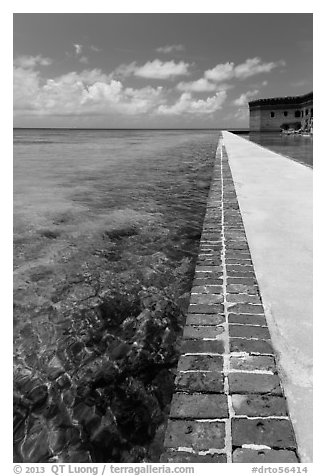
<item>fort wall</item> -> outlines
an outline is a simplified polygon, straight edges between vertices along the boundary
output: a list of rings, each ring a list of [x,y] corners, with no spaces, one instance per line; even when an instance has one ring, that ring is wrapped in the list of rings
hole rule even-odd
[[[164,444],[165,451],[161,458],[162,463],[285,463],[311,462],[312,423],[311,372],[311,306],[311,169],[223,130],[218,145],[188,312],[182,340],[173,396]]]
[[[250,118],[250,131],[279,131],[284,128],[288,128],[301,129],[311,133],[312,128],[313,108],[313,92],[302,96],[278,98],[261,99],[249,102]]]

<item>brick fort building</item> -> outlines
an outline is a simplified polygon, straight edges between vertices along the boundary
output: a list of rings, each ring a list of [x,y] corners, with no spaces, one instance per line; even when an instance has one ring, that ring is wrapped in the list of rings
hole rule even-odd
[[[299,96],[292,96],[260,99],[249,102],[250,118],[250,131],[276,131],[292,129],[312,133],[313,115],[313,91],[307,94]]]

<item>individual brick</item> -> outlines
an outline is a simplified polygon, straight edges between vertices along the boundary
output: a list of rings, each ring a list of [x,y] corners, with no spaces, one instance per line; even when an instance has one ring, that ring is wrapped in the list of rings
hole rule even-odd
[[[228,306],[228,312],[231,313],[235,313],[260,314],[264,314],[264,311],[263,306],[259,305],[243,304],[234,304],[236,305],[232,305]]]
[[[296,445],[295,438],[291,423],[287,420],[267,419],[253,419],[255,420],[234,418],[231,424],[232,442],[234,447],[240,447],[246,444],[265,445],[271,448],[296,449]]]
[[[261,315],[247,314],[232,314],[232,313],[228,315],[228,322],[231,324],[241,324],[254,325],[263,326],[267,327],[267,323],[265,317]]]
[[[223,279],[221,278],[212,277],[208,278],[202,277],[204,278],[195,278],[193,281],[193,286],[197,286],[214,285],[223,285]]]
[[[223,313],[224,311],[224,306],[221,304],[190,304],[188,311],[189,313],[202,314],[216,314]]]
[[[257,370],[269,372],[276,372],[276,367],[274,357],[270,356],[254,356],[246,354],[247,355],[235,356],[230,356],[230,369],[233,370],[252,371]]]
[[[224,377],[223,373],[219,372],[179,372],[175,380],[175,386],[176,390],[183,391],[190,393],[196,392],[213,393],[224,393]]]
[[[244,339],[230,338],[230,352],[245,352],[251,354],[274,354],[274,350],[270,341],[262,340]]]
[[[227,294],[226,299],[227,302],[234,303],[255,304],[259,304],[261,303],[261,299],[258,295],[254,295],[246,294],[240,293],[242,294]]]
[[[228,217],[226,213],[224,217],[225,229],[226,231],[233,230],[239,231],[243,231],[243,229],[242,220],[237,218],[238,217]],[[240,248],[236,247],[235,249],[242,249],[244,248]],[[243,249],[247,249],[247,245],[246,243],[246,248]]]
[[[203,232],[209,232],[213,233],[216,232],[218,226],[219,227],[221,224],[221,220],[217,218],[216,218],[209,221],[210,220],[205,220],[203,224]]]
[[[201,326],[188,326],[188,325],[184,327],[183,337],[184,339],[215,338],[224,332],[224,327],[220,326],[207,326],[209,325]]]
[[[190,303],[191,304],[209,304],[207,305],[222,303],[224,299],[223,295],[219,294],[209,294],[205,293],[207,294],[191,294]]]
[[[230,284],[245,284],[252,285],[257,284],[257,282],[255,276],[245,277],[241,277],[231,276],[233,277],[228,276],[227,279],[227,283]]]
[[[253,268],[252,264],[242,265],[238,265],[235,264],[231,265],[226,265],[226,268],[227,272],[232,271],[237,271],[254,272],[254,266]]]
[[[187,418],[201,419],[228,418],[228,409],[227,396],[224,394],[209,394],[195,393],[191,394],[183,393],[174,393],[172,400],[170,414],[170,418],[188,419]]]
[[[223,293],[223,286],[221,285],[204,285],[200,286],[193,286],[192,291],[192,293],[200,293],[215,294],[219,294]]]
[[[288,415],[287,414],[287,407],[285,398],[283,396],[265,395],[252,395],[232,394],[232,404],[234,411],[236,415],[244,415],[252,417],[284,416]]]
[[[243,242],[229,242],[227,246],[228,246],[228,249],[233,250],[244,250],[249,251],[249,247],[248,247],[247,243]]]
[[[266,393],[274,395],[282,395],[282,390],[280,384],[280,378],[276,375],[266,374],[244,373],[229,373],[229,388],[230,394],[247,394],[251,393],[256,394],[262,394]]]
[[[221,261],[221,253],[222,249],[216,250],[213,251],[213,250],[210,251],[206,249],[200,249],[197,257],[198,263],[197,263],[199,266],[200,262],[208,260],[217,260]],[[220,266],[220,263],[216,265]]]
[[[181,344],[181,353],[209,353],[224,354],[224,344],[223,340],[207,340],[198,339],[194,340],[183,340]]]
[[[227,463],[226,454],[207,454],[203,455],[182,451],[168,451],[162,455],[160,459],[160,463]]]
[[[206,231],[205,230],[202,234],[201,239],[202,242],[209,241],[215,241],[217,242],[221,240],[221,234],[219,233],[210,233]],[[216,228],[217,229],[218,229],[217,225]],[[221,227],[220,228],[221,230]]]
[[[186,320],[186,324],[187,326],[192,325],[202,326],[211,325],[217,325],[225,322],[225,317],[224,315],[216,314],[189,314]]]
[[[198,257],[198,259],[197,263],[202,267],[213,267],[218,266],[220,269],[222,262],[220,258],[210,258]]]
[[[255,279],[255,273],[252,271],[239,271],[229,270],[231,271],[227,271],[227,273],[228,277],[233,278],[235,277],[240,278],[238,277],[246,278]]]
[[[203,284],[220,284],[215,280],[222,279],[223,277],[223,273],[221,272],[209,272],[199,271],[201,272],[195,271],[195,279],[213,279],[216,281],[211,282],[207,282]]]
[[[250,258],[240,256],[242,257],[238,258],[226,258],[225,261],[227,265],[243,265],[243,266],[252,264],[252,262]]]
[[[188,371],[192,370],[199,371],[222,371],[223,367],[223,357],[218,355],[181,355],[178,365],[178,371]]]
[[[229,234],[229,232],[226,232],[225,235],[225,242],[227,247],[230,243],[247,243],[247,240],[245,236],[240,236],[240,233],[238,237],[232,236],[228,236]]]
[[[227,284],[226,289],[227,293],[243,293],[254,294],[258,294],[258,287],[256,286],[243,284],[239,283],[241,284]]]
[[[202,242],[201,241],[200,247],[199,249],[200,253],[218,253],[220,256],[220,254],[222,250],[222,243],[210,244]]]
[[[169,420],[167,427],[164,445],[167,448],[177,448],[181,447],[186,448],[192,448],[196,451],[201,451],[211,449],[222,449],[225,445],[225,426],[224,422],[220,422],[184,420]]]
[[[264,339],[270,339],[270,334],[268,328],[268,327],[253,326],[247,325],[230,325],[229,328],[229,333],[231,337],[241,337],[249,339],[251,338]]]
[[[197,273],[204,272],[215,272],[215,273],[219,272],[219,273],[223,272],[223,267],[221,266],[205,266],[203,265],[199,262],[195,269],[196,274]]]
[[[222,213],[221,210],[213,210],[211,209],[206,211],[205,220],[205,221],[208,220],[212,221],[216,220],[221,221],[222,217]]]
[[[232,455],[232,462],[235,463],[293,463],[300,462],[295,452],[288,450],[281,450],[261,449],[257,450],[241,448],[237,448]]]
[[[231,259],[235,259],[250,260],[251,262],[251,255],[249,251],[237,250],[239,251],[233,250],[226,250],[225,256],[226,258],[226,260]]]
[[[246,234],[242,231],[229,231],[225,232],[225,238],[227,239],[231,239],[235,240],[240,239],[246,239]]]

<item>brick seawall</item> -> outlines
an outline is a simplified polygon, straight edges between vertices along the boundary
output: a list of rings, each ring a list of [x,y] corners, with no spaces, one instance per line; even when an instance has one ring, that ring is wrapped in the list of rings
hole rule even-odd
[[[175,463],[184,462],[239,463],[262,462],[289,463],[298,461],[296,441],[279,375],[259,290],[225,148],[221,139],[217,151],[200,245],[198,258],[175,383],[175,389],[165,439],[165,451],[160,461]]]

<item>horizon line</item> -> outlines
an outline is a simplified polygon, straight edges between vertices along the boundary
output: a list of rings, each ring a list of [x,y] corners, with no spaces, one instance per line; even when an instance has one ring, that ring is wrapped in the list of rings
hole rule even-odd
[[[106,128],[102,127],[98,128],[90,127],[91,128],[79,127],[24,127],[14,126],[13,129],[36,130],[34,129],[41,130],[228,130],[232,129],[241,130],[246,130],[250,131],[248,127],[212,127],[202,128],[204,127],[198,128],[194,127],[188,128],[148,128]]]

